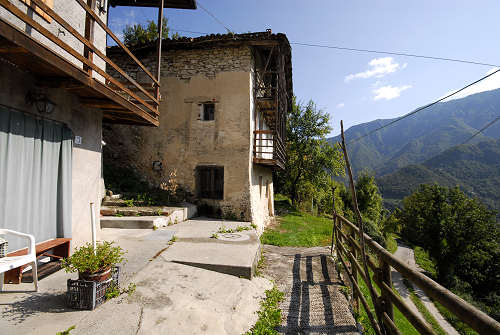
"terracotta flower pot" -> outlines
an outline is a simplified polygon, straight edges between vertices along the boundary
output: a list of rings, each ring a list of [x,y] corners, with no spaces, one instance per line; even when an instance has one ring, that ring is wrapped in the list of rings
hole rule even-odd
[[[83,273],[79,272],[79,279],[85,280],[88,281],[102,282],[108,280],[111,276],[111,267],[109,268],[99,272],[94,273],[90,273],[84,272]]]

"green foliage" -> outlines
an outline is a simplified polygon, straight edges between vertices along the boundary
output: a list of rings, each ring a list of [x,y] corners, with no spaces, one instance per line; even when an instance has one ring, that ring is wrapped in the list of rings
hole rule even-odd
[[[319,200],[323,197],[321,193],[331,192],[330,175],[340,175],[343,170],[343,163],[339,149],[329,145],[325,138],[331,130],[329,123],[329,114],[318,109],[312,100],[305,105],[297,102],[294,96],[292,109],[287,118],[287,139],[286,152],[287,156],[286,169],[277,173],[276,190],[289,195],[294,205],[312,198]]]
[[[127,25],[123,30],[124,44],[131,46],[135,46],[145,44],[156,41],[158,36],[158,27],[156,23],[152,20],[148,20],[146,25],[137,24],[131,25]],[[163,18],[162,31],[162,38],[168,38],[169,31],[168,22],[167,18]]]
[[[500,226],[495,223],[495,217],[493,212],[489,210],[477,200],[469,198],[457,188],[447,188],[436,185],[421,185],[418,191],[404,199],[400,219],[404,223],[402,233],[404,237],[414,244],[418,245],[428,252],[430,258],[436,266],[437,278],[440,283],[475,304],[493,317],[500,318],[499,301],[498,296],[500,285],[500,261]]]
[[[57,332],[56,335],[69,335],[71,331],[75,329],[76,327],[77,326],[73,325],[72,326],[65,330],[60,332]]]
[[[402,334],[408,335],[418,335],[419,333],[399,310],[395,305],[394,307],[394,322]],[[359,312],[357,316],[357,320],[363,327],[363,334],[374,335],[376,334],[375,330],[372,327],[368,315],[360,302]],[[359,274],[358,277],[358,284],[362,293],[366,299],[370,309],[375,318],[375,312],[374,308],[368,288],[365,282]],[[377,292],[377,294],[380,294],[380,289],[374,283],[374,288]],[[370,269],[370,277],[374,276],[373,273]],[[394,289],[392,290],[398,295],[400,294]]]
[[[418,246],[414,246],[414,252],[415,262],[425,271],[428,276],[434,279],[438,278],[437,277],[437,273],[435,265],[429,257],[429,253],[422,248]]]
[[[438,302],[437,301],[433,301],[434,305],[435,305],[439,312],[455,329],[459,334],[464,335],[480,335],[476,332],[466,324],[459,319],[459,318],[449,311],[442,305]]]
[[[403,283],[408,289],[410,293],[410,298],[420,313],[424,318],[427,323],[430,324],[432,328],[437,335],[447,335],[447,333],[443,330],[439,324],[419,298],[414,291],[413,285],[406,279],[403,279]]]
[[[359,175],[355,185],[359,209],[363,220],[364,228],[364,232],[376,241],[376,242],[385,247],[385,238],[382,232],[383,223],[384,221],[382,215],[382,198],[379,191],[374,177],[365,172],[364,172]],[[354,209],[351,192],[344,187],[339,189],[339,196],[344,206],[344,216],[354,223],[357,223],[357,219],[354,213]]]
[[[119,296],[120,294],[120,290],[118,285],[114,284],[114,282],[112,282],[108,287],[106,290],[105,295],[105,300],[113,299],[114,298]]]
[[[392,234],[388,234],[385,241],[386,241],[386,249],[393,254],[396,252],[397,248],[397,240],[396,242],[397,235],[390,233]]]
[[[266,290],[266,297],[262,303],[261,301],[261,309],[257,312],[258,316],[258,320],[251,330],[246,333],[248,335],[263,335],[278,334],[276,327],[280,326],[281,320],[281,311],[279,308],[279,302],[283,299],[284,293],[280,291],[275,287],[270,290]]]
[[[278,218],[279,226],[277,227],[265,230],[261,237],[262,244],[269,244],[279,246],[305,246],[309,247],[330,245],[332,232],[332,219],[324,217],[315,216],[292,209],[284,215]]]
[[[92,244],[88,243],[84,246],[77,248],[73,254],[68,258],[63,259],[62,266],[66,272],[76,272],[93,274],[107,269],[114,265],[121,263],[125,260],[124,255],[126,253],[120,246],[113,246],[113,242],[104,241],[96,243],[96,250],[95,255]]]
[[[462,142],[476,131],[496,117],[500,108],[500,90],[494,90],[469,96],[463,99],[437,104],[397,123],[360,140],[349,144],[349,153],[355,174],[366,168],[371,168],[379,175],[387,174],[407,165],[421,163],[445,150]],[[387,119],[374,121],[357,125],[348,129],[345,134],[348,141],[363,135],[394,120]],[[497,123],[478,136],[471,142],[475,143],[493,138],[500,139],[500,123]],[[338,137],[329,139],[330,143],[338,143]]]
[[[500,186],[500,140],[453,147],[434,157],[418,165],[412,165],[402,168],[391,174],[379,177],[377,181],[383,194],[386,207],[391,208],[399,205],[402,199],[417,190],[420,184],[431,184],[436,183],[442,186],[450,187],[459,186],[464,193],[473,197],[477,197],[489,207],[496,210],[498,214],[497,219],[500,219],[500,194],[498,190]]]

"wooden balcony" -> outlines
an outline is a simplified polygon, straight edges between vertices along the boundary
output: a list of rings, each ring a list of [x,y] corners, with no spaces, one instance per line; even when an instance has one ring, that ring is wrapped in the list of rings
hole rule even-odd
[[[286,156],[285,151],[285,147],[282,138],[276,134],[276,132],[272,130],[254,130],[254,140],[253,163],[274,168],[285,169]]]
[[[0,16],[0,57],[21,69],[32,74],[41,85],[53,88],[63,88],[80,97],[81,103],[101,110],[103,114],[103,122],[155,126],[159,124],[159,85],[158,73],[155,77],[111,31],[85,0],[64,0],[76,2],[84,11],[81,24],[85,26],[84,33],[78,32],[75,27],[75,21],[71,24],[61,17],[62,13],[57,14],[57,8],[51,9],[43,0],[30,0],[33,5],[60,28],[57,36],[44,24],[27,15],[18,4],[8,0],[0,0],[0,4],[10,15]],[[111,37],[138,66],[146,75],[148,79],[146,83],[139,83],[105,55],[105,51],[94,44],[94,26],[103,30],[106,36]],[[111,75],[105,71],[106,67],[119,74],[120,78]],[[58,38],[61,30],[64,34],[64,38]],[[67,41],[71,35],[71,44]],[[23,23],[19,26],[18,19]]]

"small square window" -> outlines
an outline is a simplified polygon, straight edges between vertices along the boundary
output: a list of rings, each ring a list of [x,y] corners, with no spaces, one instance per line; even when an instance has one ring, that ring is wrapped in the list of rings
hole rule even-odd
[[[215,108],[215,104],[211,103],[204,103],[203,105],[202,116],[202,120],[205,121],[209,121],[214,120]]]

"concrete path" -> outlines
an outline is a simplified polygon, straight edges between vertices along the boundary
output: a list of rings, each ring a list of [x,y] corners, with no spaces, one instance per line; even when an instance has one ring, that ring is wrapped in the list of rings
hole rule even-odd
[[[442,328],[446,332],[451,335],[460,335],[447,321],[439,312],[425,292],[412,283],[416,294],[420,299]],[[394,287],[397,289],[403,299],[410,307],[413,311],[420,315],[417,308],[411,300],[409,296],[410,293],[404,284],[402,275],[392,268],[392,279]],[[410,267],[421,270],[415,262],[414,253],[413,249],[403,244],[398,243],[398,248],[394,254],[394,256],[404,262]]]
[[[285,297],[281,304],[282,314],[282,323],[278,330],[281,334],[359,334],[355,321],[350,311],[348,301],[339,290],[340,283],[334,265],[329,256],[329,249],[324,247],[306,248],[278,247],[265,245],[263,249],[265,259],[264,276],[274,281],[279,289],[285,293]]]
[[[33,286],[30,282],[17,285],[6,285],[5,289],[11,292],[0,293],[0,334],[54,334],[75,325],[72,335],[85,334],[101,335],[116,334],[203,334],[225,335],[243,334],[255,324],[261,300],[265,297],[265,290],[272,288],[272,282],[263,278],[243,279],[235,276],[172,262],[169,252],[203,254],[203,243],[218,244],[222,245],[220,251],[233,252],[237,247],[238,243],[226,242],[206,241],[195,246],[183,244],[182,240],[192,238],[195,234],[204,234],[202,238],[208,241],[211,232],[217,230],[220,222],[208,222],[204,227],[202,219],[190,227],[188,222],[156,230],[140,229],[102,229],[99,238],[105,240],[112,240],[128,251],[126,255],[128,262],[122,266],[121,286],[123,290],[130,283],[136,284],[136,290],[130,295],[125,293],[114,299],[108,301],[93,311],[80,311],[67,308],[65,300],[66,284],[67,278],[76,279],[77,275],[59,271],[39,281],[40,289],[38,293],[32,292]],[[173,235],[179,235],[178,240],[171,245],[168,243]],[[224,223],[226,228],[243,224],[239,223]],[[224,244],[228,244],[230,249],[224,249]],[[200,230],[196,230],[196,225],[201,226]]]

